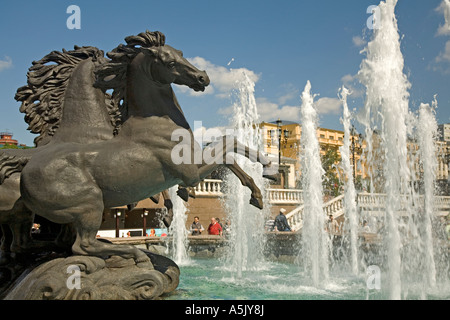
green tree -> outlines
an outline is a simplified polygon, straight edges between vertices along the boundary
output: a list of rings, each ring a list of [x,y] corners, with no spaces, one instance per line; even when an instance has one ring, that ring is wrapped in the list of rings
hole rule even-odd
[[[0,148],[1,149],[19,149],[19,147],[13,144],[6,144],[1,147]]]
[[[325,193],[334,197],[338,196],[341,192],[342,184],[339,173],[338,169],[338,165],[339,165],[341,161],[341,157],[336,148],[328,148],[325,153],[322,157],[322,166],[324,170],[323,182],[323,186]]]

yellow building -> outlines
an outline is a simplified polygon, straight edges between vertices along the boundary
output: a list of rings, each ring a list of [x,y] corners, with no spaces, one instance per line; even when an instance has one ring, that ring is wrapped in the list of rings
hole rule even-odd
[[[260,125],[261,133],[263,137],[264,147],[264,152],[272,156],[272,159],[276,158],[277,164],[280,159],[280,167],[285,173],[288,167],[288,177],[284,177],[289,182],[284,184],[284,186],[288,185],[291,188],[295,188],[301,174],[300,162],[301,140],[302,128],[300,124],[294,122],[282,120],[278,120],[273,122],[262,122]],[[321,155],[325,155],[327,151],[331,149],[336,150],[340,157],[340,152],[339,148],[344,145],[344,131],[322,128],[317,128],[317,137],[319,142]],[[350,150],[351,159],[352,163],[354,154],[355,162],[357,169],[356,176],[365,176],[363,170],[364,166],[358,165],[361,156],[362,150],[365,146],[363,141],[361,145],[360,137],[356,134],[352,136],[353,147],[354,145],[356,150]]]

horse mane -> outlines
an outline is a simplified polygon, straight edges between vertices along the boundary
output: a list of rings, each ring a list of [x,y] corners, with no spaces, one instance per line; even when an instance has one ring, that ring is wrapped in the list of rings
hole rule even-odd
[[[49,138],[53,136],[59,127],[63,111],[64,94],[72,74],[76,66],[82,61],[90,58],[97,63],[104,63],[108,60],[104,57],[104,52],[95,47],[87,46],[83,47],[75,46],[73,50],[67,52],[64,48],[61,52],[57,51],[53,51],[45,56],[39,61],[33,61],[31,66],[27,74],[27,85],[19,88],[16,93],[15,99],[22,103],[20,107],[20,112],[25,113],[24,119],[29,126],[28,128],[32,133],[39,134],[34,140],[36,146],[40,143],[47,143]],[[117,121],[117,116],[110,100],[111,96],[105,93],[105,101],[114,126]]]
[[[94,86],[105,91],[112,89],[112,103],[116,112],[119,112],[123,121],[127,115],[127,105],[125,100],[126,94],[126,79],[128,66],[136,56],[141,52],[141,48],[146,48],[164,46],[165,44],[165,35],[159,31],[151,32],[147,30],[135,36],[129,36],[125,38],[126,45],[122,44],[106,54],[111,60],[104,64],[99,65],[95,68],[94,72],[96,76],[96,80]]]
[[[6,153],[0,151],[0,185],[8,178],[14,173],[20,173],[25,165],[27,164],[31,157],[4,154]]]

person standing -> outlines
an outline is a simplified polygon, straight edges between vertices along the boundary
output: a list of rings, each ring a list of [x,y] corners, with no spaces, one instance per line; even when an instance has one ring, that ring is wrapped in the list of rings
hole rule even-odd
[[[208,228],[208,231],[209,235],[222,235],[222,229],[221,225],[217,222],[215,218],[213,218],[215,217],[211,218],[211,223]]]
[[[283,208],[281,208],[279,214],[275,219],[275,220],[274,224],[278,231],[291,231],[291,229],[286,218],[285,214],[286,210]]]
[[[199,221],[199,217],[197,216],[194,217],[194,221],[192,224],[190,228],[191,235],[195,236],[196,235],[201,235],[201,233],[205,230]]]
[[[337,221],[335,220],[334,219],[333,215],[329,215],[329,218],[327,224],[327,230],[330,234],[334,235],[338,233],[339,231],[339,227]]]

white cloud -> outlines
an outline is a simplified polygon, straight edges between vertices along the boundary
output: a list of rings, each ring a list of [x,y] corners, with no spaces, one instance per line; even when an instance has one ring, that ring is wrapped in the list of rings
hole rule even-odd
[[[357,47],[361,47],[365,45],[366,43],[366,41],[360,36],[354,36],[352,39],[353,44]]]
[[[436,11],[444,15],[445,20],[444,24],[439,26],[437,33],[438,36],[446,36],[450,35],[450,0],[443,0],[440,5],[436,9]]]
[[[259,117],[261,121],[266,121],[266,122],[275,120],[279,118],[282,119],[296,122],[300,122],[300,106],[288,106],[290,105],[279,106],[278,104],[271,102],[266,98],[257,98],[256,101]]]
[[[5,60],[0,60],[0,71],[2,71],[11,67],[12,67],[12,59],[6,55]]]
[[[323,97],[314,102],[315,107],[318,113],[321,114],[339,114],[341,113],[341,109],[342,103],[338,98],[335,98]]]
[[[267,122],[276,120],[278,118],[291,121],[298,122],[300,121],[300,106],[280,105],[276,103],[270,101],[264,97],[256,98],[256,103],[258,112],[259,120]],[[234,106],[232,105],[227,107],[219,109],[218,113],[222,115],[229,116],[233,114],[234,110]]]
[[[450,62],[450,41],[447,41],[446,43],[444,52],[441,52],[438,57],[437,56],[435,60],[437,63],[444,62]]]
[[[285,93],[280,96],[277,100],[280,105],[285,105],[288,101],[292,101],[294,100],[298,102],[300,101],[300,94],[299,89],[292,84],[288,83],[281,86],[281,90],[285,92]]]
[[[241,81],[244,71],[250,79],[255,83],[259,80],[259,76],[252,71],[245,68],[232,69],[228,69],[225,67],[216,65],[201,57],[195,57],[186,59],[199,69],[206,71],[210,79],[210,85],[206,88],[205,92],[195,92],[184,87],[178,87],[183,92],[190,92],[191,95],[196,96],[207,94],[214,94],[220,98],[228,98],[233,89],[236,88],[236,82]]]
[[[432,67],[433,70],[441,72],[445,74],[450,74],[450,41],[447,41],[445,47],[444,51],[439,54],[435,59],[434,64]]]
[[[358,98],[363,96],[364,94],[364,90],[359,82],[357,73],[356,75],[347,74],[342,77],[341,80],[343,84],[351,93],[351,97],[354,98]]]
[[[258,97],[256,101],[257,108],[260,121],[264,121],[266,122],[273,121],[279,118],[285,120],[296,122],[301,122],[300,101],[298,105],[281,105],[271,101],[264,97]],[[319,114],[340,114],[342,103],[338,98],[323,97],[314,102],[314,104],[316,109]],[[225,108],[220,109],[217,113],[228,116],[233,114],[233,105]]]

